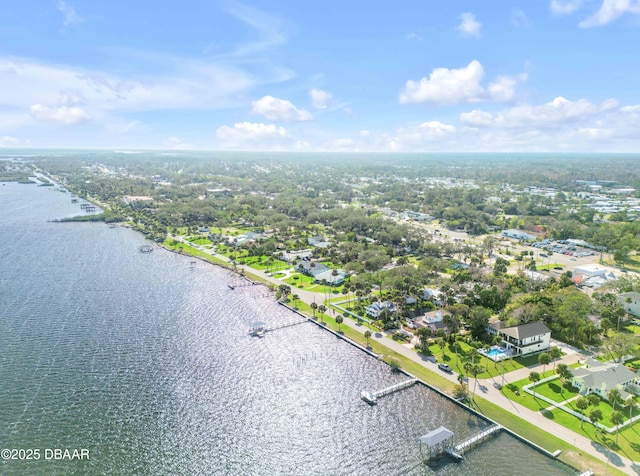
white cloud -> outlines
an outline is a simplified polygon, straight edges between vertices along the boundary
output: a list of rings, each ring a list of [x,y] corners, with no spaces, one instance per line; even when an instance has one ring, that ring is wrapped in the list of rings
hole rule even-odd
[[[338,148],[346,148],[351,147],[355,144],[354,143],[353,139],[349,138],[337,138],[339,139],[335,139],[332,143],[332,146]]]
[[[496,113],[492,113],[480,110],[474,110],[460,115],[460,119],[463,124],[473,127],[498,127],[503,128],[536,127],[546,128],[587,119],[605,111],[612,110],[618,106],[617,101],[610,99],[596,105],[582,98],[576,101],[570,101],[562,97],[557,97],[552,101],[541,105],[535,106],[524,104]]]
[[[262,146],[266,147],[286,141],[290,138],[286,130],[273,124],[241,122],[236,124],[232,127],[224,126],[219,127],[216,131],[217,137],[223,141],[225,145],[237,148],[258,148]]]
[[[310,92],[313,107],[317,109],[327,109],[328,105],[332,98],[332,94],[326,91],[318,89],[312,89]]]
[[[577,11],[582,6],[583,0],[550,0],[549,8],[552,14],[560,16],[561,15],[568,15]]]
[[[497,77],[486,89],[482,86],[481,82],[485,75],[483,66],[477,60],[473,60],[465,67],[457,69],[437,68],[433,70],[428,79],[423,77],[419,82],[408,80],[405,87],[400,96],[399,100],[401,104],[428,102],[442,105],[480,102],[485,100],[506,101],[511,101],[516,97],[515,88],[518,82],[526,81],[527,77],[524,73],[514,77],[503,75]]]
[[[479,21],[476,20],[476,17],[473,13],[467,12],[460,14],[460,23],[457,27],[458,32],[463,36],[468,37],[472,37],[479,38],[482,25]]]
[[[313,119],[312,115],[307,111],[298,109],[289,101],[276,98],[269,96],[264,96],[263,98],[252,102],[252,113],[262,115],[268,119],[274,121],[283,121],[287,122],[302,121],[308,121]]]
[[[413,32],[412,32],[405,35],[405,39],[408,40],[423,41],[423,36]]]
[[[579,23],[580,28],[588,28],[607,25],[617,19],[625,13],[640,14],[640,0],[604,0],[598,12]]]
[[[366,130],[360,130],[359,133],[360,137],[369,137],[371,135],[370,131]]]
[[[87,104],[86,99],[79,92],[73,91],[65,91],[60,93],[59,102],[60,106],[83,106]]]
[[[85,123],[91,121],[91,116],[81,108],[77,107],[69,107],[65,106],[54,108],[45,105],[35,104],[30,107],[30,111],[33,117],[40,121],[56,123],[68,125]]]
[[[190,150],[195,148],[191,143],[188,143],[178,137],[170,136],[166,142],[165,146],[170,149],[177,150]]]
[[[0,147],[8,147],[15,146],[20,144],[20,140],[14,137],[8,136],[2,136],[4,137],[0,137]]]
[[[518,83],[516,78],[509,76],[498,76],[498,78],[493,82],[489,84],[487,91],[491,99],[502,102],[508,102],[514,100],[515,96],[516,96],[515,89]]]
[[[531,20],[521,8],[514,8],[511,12],[511,21],[514,26],[518,27],[531,28]]]
[[[620,111],[624,113],[635,114],[640,114],[640,105],[635,105],[631,106],[627,106],[620,108]]]
[[[440,139],[456,132],[456,128],[452,125],[445,124],[439,121],[429,121],[414,127],[399,128],[397,132],[397,138],[402,144],[407,143],[413,145],[419,145],[428,142]]]
[[[588,139],[592,139],[596,140],[605,139],[611,138],[614,132],[612,129],[605,128],[589,127],[587,128],[579,128],[578,133]]]
[[[477,60],[473,60],[465,67],[458,69],[437,68],[433,70],[428,79],[423,77],[419,82],[410,80],[406,82],[405,90],[400,94],[400,104],[427,102],[439,104],[452,104],[470,102],[477,102],[483,93],[483,89],[480,83],[484,76],[484,68]]]
[[[57,10],[62,12],[64,16],[63,25],[66,27],[75,24],[84,22],[86,19],[77,14],[74,8],[66,2],[62,0],[58,2]]]

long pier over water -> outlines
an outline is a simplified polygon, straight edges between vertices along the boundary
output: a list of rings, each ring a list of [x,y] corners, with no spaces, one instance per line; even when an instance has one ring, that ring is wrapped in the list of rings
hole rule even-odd
[[[377,404],[377,399],[390,394],[410,387],[417,383],[418,379],[410,379],[391,386],[375,392],[363,391],[361,395],[363,400],[364,400],[371,405]]]

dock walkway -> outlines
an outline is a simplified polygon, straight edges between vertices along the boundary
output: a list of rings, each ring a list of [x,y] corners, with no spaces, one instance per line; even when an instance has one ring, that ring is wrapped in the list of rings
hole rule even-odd
[[[363,400],[372,405],[377,404],[377,399],[390,394],[410,387],[419,381],[416,379],[410,379],[391,386],[375,392],[363,391],[361,395]]]
[[[494,434],[502,429],[501,425],[496,425],[492,426],[480,433],[470,438],[455,446],[454,450],[458,455],[464,455],[464,453],[478,444],[484,441]]]

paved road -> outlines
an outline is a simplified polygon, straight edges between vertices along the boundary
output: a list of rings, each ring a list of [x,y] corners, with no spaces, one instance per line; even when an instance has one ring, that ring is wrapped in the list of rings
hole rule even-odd
[[[543,416],[541,412],[532,411],[506,398],[498,388],[496,384],[502,383],[502,376],[495,379],[477,379],[477,391],[478,395],[546,431],[573,445],[581,451],[593,455],[603,461],[607,462],[607,450],[600,445]],[[443,372],[438,369],[436,363],[426,359],[413,350],[411,345],[397,342],[384,333],[372,331],[371,339],[441,375],[453,382],[457,383],[457,375]],[[640,462],[635,462],[611,452],[611,463],[618,469],[632,475],[640,475]],[[564,344],[558,343],[567,354],[555,364],[562,362],[568,365],[588,357],[580,354],[578,350]],[[542,366],[538,365],[509,372],[505,377],[505,384],[526,378],[532,370],[542,371]],[[313,302],[322,303],[324,295],[306,290],[292,287],[293,292],[304,302],[309,304]],[[274,278],[264,271],[258,270],[242,265],[237,265],[238,269],[258,276],[263,279],[276,285],[283,284],[280,280]],[[365,325],[360,325],[351,319],[345,319],[343,324],[363,334],[369,328]],[[197,247],[199,249],[229,263],[229,259],[208,249]],[[179,237],[174,239],[195,246]],[[476,382],[469,382],[471,389]]]

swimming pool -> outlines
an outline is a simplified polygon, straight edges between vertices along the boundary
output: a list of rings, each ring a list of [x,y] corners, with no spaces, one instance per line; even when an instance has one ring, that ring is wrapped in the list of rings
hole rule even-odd
[[[479,349],[479,352],[489,358],[495,361],[499,361],[511,357],[512,353],[511,349],[505,349],[501,347],[497,346],[493,346],[487,351],[483,349]]]

